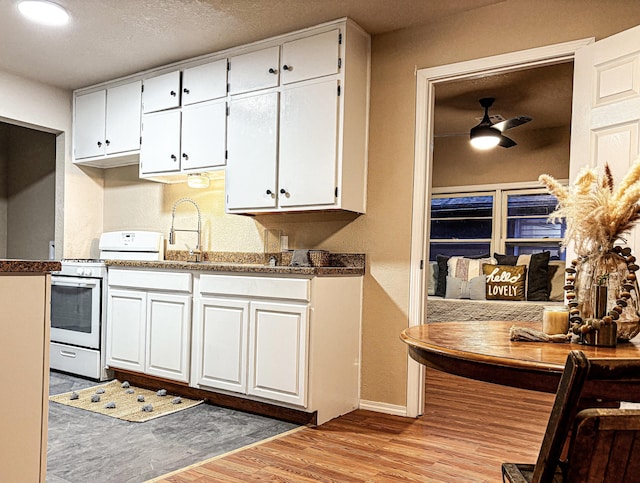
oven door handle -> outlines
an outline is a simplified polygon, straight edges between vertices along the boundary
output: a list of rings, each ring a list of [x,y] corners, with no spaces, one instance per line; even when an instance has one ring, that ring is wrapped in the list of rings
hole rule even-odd
[[[99,286],[99,279],[77,279],[69,280],[63,277],[52,277],[51,281],[52,285],[65,286],[71,287],[86,288],[93,288]]]

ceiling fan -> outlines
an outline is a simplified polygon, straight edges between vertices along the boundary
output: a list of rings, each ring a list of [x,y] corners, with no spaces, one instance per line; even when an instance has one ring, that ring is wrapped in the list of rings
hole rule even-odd
[[[489,108],[493,105],[495,98],[487,97],[479,100],[480,104],[484,109],[484,116],[479,124],[474,127],[470,130],[470,141],[473,146],[479,149],[489,149],[497,145],[506,148],[514,147],[517,143],[503,134],[503,132],[531,121],[531,117],[525,115],[521,115],[510,119],[495,123],[492,123],[488,113]]]

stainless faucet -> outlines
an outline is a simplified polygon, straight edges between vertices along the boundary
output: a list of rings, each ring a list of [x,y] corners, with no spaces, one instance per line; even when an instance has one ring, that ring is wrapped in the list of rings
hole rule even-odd
[[[201,235],[201,212],[196,202],[189,198],[181,198],[174,203],[172,210],[172,221],[169,236],[169,244],[174,244],[175,240],[175,231],[188,232],[197,232],[197,244],[194,250],[189,249],[189,256],[195,256],[195,261],[200,262],[202,258]],[[174,229],[175,214],[177,206],[184,202],[188,202],[193,204],[197,212],[197,230],[189,229]]]

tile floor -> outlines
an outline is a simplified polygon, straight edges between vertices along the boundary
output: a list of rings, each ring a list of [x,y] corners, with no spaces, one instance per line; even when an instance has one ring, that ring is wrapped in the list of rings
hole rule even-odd
[[[132,423],[55,403],[50,402],[47,460],[47,482],[54,483],[106,482],[111,483],[140,482],[284,432],[293,429],[298,426],[286,422],[205,404],[142,423]],[[57,394],[96,385],[96,382],[52,371],[50,377],[50,394]]]

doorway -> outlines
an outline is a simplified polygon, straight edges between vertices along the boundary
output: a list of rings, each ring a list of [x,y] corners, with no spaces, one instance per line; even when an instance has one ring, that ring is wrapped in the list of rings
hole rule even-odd
[[[53,258],[53,246],[55,238],[56,162],[56,135],[41,131],[0,121],[0,258],[39,260]]]
[[[449,81],[480,78],[492,75],[503,74],[541,66],[558,64],[572,61],[576,51],[583,46],[593,42],[593,38],[581,40],[447,65],[417,70],[415,147],[411,255],[409,316],[409,326],[424,324],[426,303],[426,270],[422,269],[428,259],[429,219],[428,201],[431,195],[431,183],[433,176],[434,109],[437,86]],[[424,403],[424,367],[409,357],[407,387],[407,416],[415,417],[421,414]]]

